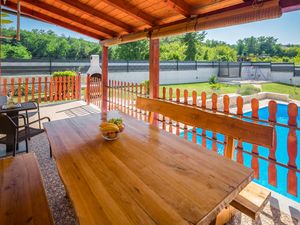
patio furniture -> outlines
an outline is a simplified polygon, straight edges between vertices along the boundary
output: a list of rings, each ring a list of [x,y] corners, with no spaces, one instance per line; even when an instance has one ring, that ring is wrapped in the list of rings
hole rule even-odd
[[[252,182],[246,186],[239,194],[230,204],[232,206],[248,216],[254,220],[256,220],[263,209],[268,202],[271,196],[271,191],[253,182]]]
[[[6,96],[4,99],[4,96],[0,102],[0,114],[5,114],[12,118],[12,119],[16,126],[19,126],[19,112],[38,109],[37,108],[37,106],[32,102],[28,102],[20,103],[20,107],[18,107],[7,109],[3,109],[2,106],[6,104]],[[14,142],[12,142],[12,141],[14,137],[12,136],[8,137],[8,140],[11,140],[10,144],[9,141],[6,146],[6,151],[9,152],[13,151],[15,147],[14,146]],[[9,135],[11,135],[10,133]],[[18,146],[17,147],[18,149]]]
[[[44,124],[60,176],[64,184],[75,210],[80,224],[137,224],[141,223],[156,224],[208,224],[215,219],[220,211],[236,198],[239,193],[253,179],[253,171],[245,167],[217,154],[162,130],[156,127],[117,112],[103,113],[51,122]],[[100,133],[98,125],[101,120],[106,120],[114,117],[122,117],[126,127],[118,140],[111,142],[104,140]]]
[[[26,110],[24,114],[23,112],[22,115],[26,116],[27,123],[29,123],[29,118],[34,117],[36,114],[38,117],[38,118],[40,121],[40,113],[39,104],[38,100],[31,100],[33,101],[29,101],[35,104],[36,108],[32,110]],[[39,121],[39,128],[41,129],[41,122]]]
[[[241,140],[250,143],[260,145],[267,147],[272,147],[273,143],[273,126],[264,126],[253,123],[249,123],[240,119],[230,117],[225,115],[213,113],[197,109],[191,106],[184,106],[179,104],[167,102],[161,100],[137,97],[136,104],[137,108],[149,112],[149,124],[154,122],[155,113],[158,113],[168,117],[173,120],[192,126],[200,127],[215,132],[221,133],[226,135],[226,143],[224,153],[225,156],[232,159],[235,150],[234,139]],[[252,182],[237,195],[237,197],[229,204],[255,220],[269,200],[272,192]],[[227,213],[231,213],[232,210],[228,210]],[[221,221],[224,223],[228,221]]]
[[[29,126],[33,124],[41,121],[46,119],[50,122],[50,118],[46,117],[31,122],[27,124],[26,121],[25,117],[23,115],[19,115],[16,120],[19,120],[19,118],[23,119],[24,125],[18,126],[14,121],[16,118],[12,116],[12,118],[7,115],[0,114],[0,123],[1,125],[0,130],[0,134],[4,134],[4,137],[0,138],[0,143],[2,144],[6,144],[6,146],[10,146],[13,145],[13,156],[15,156],[17,148],[17,144],[23,141],[25,141],[26,151],[28,154],[28,139],[44,132],[44,129],[40,129],[31,127]],[[51,155],[51,149],[50,151],[50,157]]]
[[[32,224],[49,225],[53,225],[53,221],[48,204],[38,164],[35,156],[33,153],[29,153],[3,159],[0,160],[0,188],[1,192],[0,205],[0,224],[11,225]]]

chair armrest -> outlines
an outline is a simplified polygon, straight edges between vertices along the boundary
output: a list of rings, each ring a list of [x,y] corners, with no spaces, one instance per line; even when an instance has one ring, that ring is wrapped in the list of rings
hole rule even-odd
[[[16,116],[9,117],[12,119],[16,118],[23,119],[23,121],[24,125],[18,126],[14,123],[14,124],[16,127],[17,128],[21,128],[26,127],[26,119],[24,115],[20,114],[19,114]]]
[[[27,125],[31,125],[37,122],[44,120],[48,120],[49,123],[51,121],[49,117],[44,117],[40,119],[38,119],[27,124]]]

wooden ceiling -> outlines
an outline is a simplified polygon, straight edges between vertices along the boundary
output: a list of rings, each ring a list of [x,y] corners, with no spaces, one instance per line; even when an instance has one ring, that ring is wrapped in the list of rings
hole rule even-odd
[[[20,0],[22,14],[72,30],[99,40],[106,46],[153,37],[157,38],[170,35],[232,25],[277,17],[281,16],[281,12],[299,9],[300,4],[300,0]],[[7,0],[5,6],[12,9],[16,10],[18,0]],[[2,5],[4,0],[0,0]]]

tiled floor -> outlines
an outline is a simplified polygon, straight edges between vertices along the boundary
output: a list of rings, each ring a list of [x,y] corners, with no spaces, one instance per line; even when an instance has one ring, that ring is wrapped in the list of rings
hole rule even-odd
[[[42,174],[50,206],[56,225],[70,225],[77,224],[75,214],[70,201],[66,196],[65,190],[57,172],[54,160],[49,158],[49,147],[46,134],[42,134],[31,139],[29,145],[30,151],[34,151],[37,156]],[[238,212],[235,217],[230,221],[229,225],[246,224],[287,224],[296,225],[300,223],[296,219],[292,219],[289,215],[279,211],[276,207],[270,206],[270,203],[264,208],[263,212],[256,222],[248,217]],[[52,120],[56,120],[70,117],[86,115],[92,113],[96,113],[100,111],[88,106],[81,102],[73,102],[69,103],[49,106],[41,106],[41,116],[50,116]],[[276,199],[272,199],[272,203],[276,205]],[[0,150],[4,147],[0,145]],[[21,144],[20,149],[24,148]],[[293,215],[291,210],[291,215]]]

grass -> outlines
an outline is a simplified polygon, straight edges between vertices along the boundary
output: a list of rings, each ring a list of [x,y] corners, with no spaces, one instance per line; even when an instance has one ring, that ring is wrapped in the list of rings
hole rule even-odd
[[[237,85],[222,84],[220,83],[219,85],[220,89],[218,90],[213,91],[210,87],[209,83],[194,83],[190,84],[182,84],[164,85],[160,86],[160,96],[162,96],[162,91],[163,87],[166,87],[166,96],[168,99],[169,93],[169,88],[172,88],[173,90],[173,96],[175,97],[177,87],[180,91],[181,97],[183,97],[183,92],[185,89],[188,90],[189,96],[191,96],[193,90],[197,91],[198,95],[202,94],[200,93],[204,91],[205,91],[209,97],[213,92],[216,92],[218,94],[223,94],[236,93],[236,92],[239,88],[239,86]]]
[[[205,91],[209,97],[214,91],[218,94],[223,94],[236,93],[240,89],[240,85],[219,84],[221,89],[213,91],[208,83],[193,83],[191,84],[182,84],[164,85],[160,86],[160,96],[162,96],[162,91],[163,87],[166,87],[166,96],[168,99],[169,93],[169,88],[173,88],[173,95],[175,98],[176,89],[179,88],[180,90],[181,97],[183,97],[183,92],[185,89],[188,90],[189,96],[191,96],[193,90],[197,91],[198,95],[200,95],[202,91]],[[262,91],[267,92],[274,92],[284,94],[289,94],[290,99],[300,100],[300,87],[295,87],[290,85],[278,83],[269,83],[267,84],[262,84]]]
[[[289,96],[291,99],[300,100],[300,87],[295,87],[291,85],[276,83],[270,83],[268,84],[263,84],[262,87],[262,91],[269,92],[274,92],[284,94],[289,94]]]

